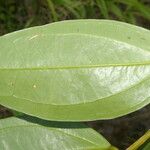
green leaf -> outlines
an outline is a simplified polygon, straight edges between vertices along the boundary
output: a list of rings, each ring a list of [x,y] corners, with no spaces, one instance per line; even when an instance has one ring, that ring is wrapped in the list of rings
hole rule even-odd
[[[49,120],[56,120],[77,121],[115,118],[129,113],[139,109],[150,103],[150,33],[148,30],[128,24],[115,21],[103,20],[75,20],[73,21],[65,21],[38,27],[35,27],[8,34],[0,38],[0,43],[1,47],[0,52],[0,104],[24,113]]]
[[[106,2],[105,0],[96,0],[97,6],[99,7],[100,11],[102,14],[104,18],[109,18],[109,12],[107,7]]]
[[[53,0],[47,0],[47,5],[52,14],[52,16],[54,20],[54,21],[58,21],[57,13],[56,13],[54,5],[52,1]]]
[[[124,21],[125,20],[124,17],[123,13],[120,7],[117,6],[119,5],[117,5],[113,2],[111,0],[111,4],[109,1],[110,6],[109,6],[112,13],[120,20]]]
[[[11,117],[13,118],[4,119],[0,120],[0,149],[3,150],[36,150],[59,150],[57,149],[66,150],[80,150],[78,149],[85,150],[109,150],[112,148],[110,144],[99,134],[97,132],[81,123],[68,123],[50,122],[27,117],[18,119],[20,118]]]
[[[150,130],[147,132],[140,138],[128,148],[126,149],[129,150],[150,150]]]

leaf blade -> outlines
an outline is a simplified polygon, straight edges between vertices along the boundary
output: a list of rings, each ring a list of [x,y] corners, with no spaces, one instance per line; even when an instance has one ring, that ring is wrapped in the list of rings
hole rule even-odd
[[[39,150],[48,148],[54,150],[59,148],[64,149],[96,149],[102,149],[102,150],[106,149],[106,150],[110,148],[110,144],[100,135],[93,130],[81,123],[60,123],[44,121],[36,119],[30,117],[24,118],[20,118],[10,117],[12,118],[4,119],[0,120],[0,147],[2,150],[6,148],[6,146],[8,150],[11,149],[20,149],[20,147],[23,149],[35,149]]]
[[[41,117],[50,120],[61,120],[75,121],[92,120],[114,118],[135,111],[150,103],[149,92],[150,94],[150,62],[149,31],[135,26],[114,21],[82,20],[78,20],[76,21],[68,21],[60,22],[40,27],[37,27],[13,33],[0,38],[0,43],[2,47],[0,58],[0,88],[2,89],[0,92],[0,103],[3,105],[31,115]],[[116,30],[118,34],[115,34]]]

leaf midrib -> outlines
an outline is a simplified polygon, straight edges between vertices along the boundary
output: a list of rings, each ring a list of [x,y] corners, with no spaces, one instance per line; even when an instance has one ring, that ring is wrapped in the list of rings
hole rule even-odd
[[[144,63],[139,63],[123,64],[110,64],[94,65],[89,65],[73,66],[63,66],[47,67],[42,66],[44,67],[35,67],[29,68],[31,67],[27,68],[0,68],[0,70],[55,70],[59,69],[57,70],[62,69],[73,69],[92,68],[107,67],[132,67],[141,66],[150,65],[150,62],[142,62]]]

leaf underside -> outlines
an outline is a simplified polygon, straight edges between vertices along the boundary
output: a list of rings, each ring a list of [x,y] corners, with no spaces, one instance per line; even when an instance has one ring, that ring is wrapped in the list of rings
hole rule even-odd
[[[99,134],[97,132],[81,123],[62,123],[46,121],[30,118],[31,117],[19,118],[12,117],[10,118],[0,120],[0,149],[3,150],[28,150],[26,149],[33,150],[56,150],[60,149],[63,150],[96,150],[109,150],[111,149],[111,145]]]
[[[103,20],[74,20],[70,21],[64,21],[27,29],[8,34],[0,38],[0,104],[24,113],[49,120],[70,121],[79,121],[105,119],[109,119],[124,115],[139,109],[150,103],[150,33],[148,30],[135,26],[115,21]]]

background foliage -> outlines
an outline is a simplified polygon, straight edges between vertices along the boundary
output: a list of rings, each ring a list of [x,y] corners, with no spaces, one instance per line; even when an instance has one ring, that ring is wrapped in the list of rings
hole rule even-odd
[[[70,19],[96,18],[114,19],[130,23],[139,25],[144,27],[149,28],[150,12],[150,1],[148,0],[0,0],[0,33],[3,34],[24,28],[32,26],[44,24],[55,21]]]
[[[82,19],[87,18],[102,19],[111,19],[118,20],[141,26],[150,29],[150,0],[0,0],[0,35],[2,35],[10,32],[29,27],[39,25],[45,24],[51,22],[69,19]],[[112,144],[119,147],[123,149],[131,144],[148,130],[150,123],[149,117],[150,115],[150,106],[148,106],[139,111],[134,113],[127,116],[112,120],[104,121],[93,122],[87,123],[92,127],[103,134]],[[1,118],[12,115],[18,112],[13,112],[3,107],[0,107],[0,116]]]

